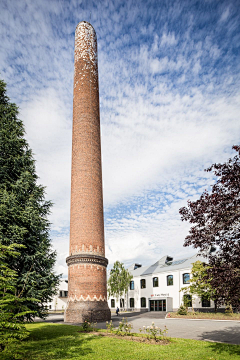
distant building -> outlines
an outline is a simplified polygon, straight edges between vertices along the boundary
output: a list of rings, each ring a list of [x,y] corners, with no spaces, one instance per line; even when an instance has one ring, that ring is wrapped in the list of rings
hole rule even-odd
[[[214,301],[204,299],[188,294],[184,294],[180,289],[189,285],[191,276],[192,264],[198,260],[203,262],[207,261],[206,257],[197,255],[191,257],[175,260],[170,256],[166,255],[150,266],[143,266],[134,262],[128,269],[133,276],[133,278],[129,285],[128,292],[125,297],[118,299],[111,297],[108,298],[108,304],[111,310],[115,310],[117,306],[122,310],[143,311],[176,311],[183,302],[183,297],[186,296],[190,307],[192,307],[196,310],[214,310]],[[68,286],[67,279],[60,282],[58,293],[48,305],[49,310],[64,310],[67,304]]]
[[[67,306],[68,292],[68,280],[62,280],[59,285],[59,286],[57,294],[53,297],[52,301],[47,303],[47,306],[49,310],[56,311],[65,310],[66,306]]]
[[[193,307],[200,310],[214,308],[214,302],[199,298],[189,294],[185,294],[180,289],[189,285],[191,273],[192,264],[198,260],[206,262],[206,258],[195,254],[194,256],[174,261],[173,257],[165,256],[150,266],[143,267],[141,264],[133,264],[128,269],[133,276],[133,278],[129,285],[128,293],[124,298],[118,299],[111,297],[108,299],[109,307],[114,310],[117,306],[121,309],[127,309],[145,311],[174,311],[178,309],[181,304],[183,304],[183,297],[185,296],[188,301],[189,307]]]

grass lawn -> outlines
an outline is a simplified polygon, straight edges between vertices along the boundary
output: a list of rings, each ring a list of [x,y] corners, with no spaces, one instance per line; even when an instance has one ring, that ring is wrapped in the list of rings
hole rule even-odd
[[[206,319],[225,320],[240,320],[240,313],[229,314],[221,313],[212,313],[194,312],[189,311],[187,315],[179,315],[175,312],[168,313],[168,317],[175,318],[183,318],[196,319]]]
[[[72,359],[118,360],[127,359],[139,360],[170,359],[177,360],[181,359],[185,360],[204,359],[213,360],[240,359],[240,345],[232,345],[206,342],[202,341],[181,339],[172,338],[168,345],[154,345],[138,343],[127,340],[96,336],[90,333],[86,334],[78,333],[79,327],[59,324],[41,323],[28,324],[26,329],[30,330],[30,335],[28,339],[18,344],[13,344],[6,350],[0,354],[0,359],[10,360],[13,359],[25,360]]]

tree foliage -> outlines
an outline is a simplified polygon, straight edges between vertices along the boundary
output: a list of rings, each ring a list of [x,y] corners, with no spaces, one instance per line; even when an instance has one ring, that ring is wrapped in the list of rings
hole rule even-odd
[[[5,347],[11,342],[17,340],[21,340],[25,339],[29,335],[23,323],[23,317],[32,312],[29,310],[25,304],[28,301],[37,301],[34,299],[27,299],[23,298],[21,293],[17,295],[15,293],[15,288],[17,279],[17,275],[15,271],[10,269],[5,261],[12,256],[16,261],[16,257],[21,254],[15,250],[24,247],[17,244],[13,244],[6,246],[0,244],[0,351],[4,350]]]
[[[46,315],[45,303],[50,300],[55,292],[55,288],[59,281],[59,276],[55,275],[53,271],[53,267],[56,259],[56,254],[51,248],[51,244],[49,236],[50,224],[47,218],[50,212],[51,202],[45,200],[45,188],[37,183],[38,177],[35,170],[35,162],[33,158],[32,153],[24,137],[24,127],[22,122],[18,117],[18,109],[16,105],[10,101],[6,94],[6,84],[0,80],[0,244],[7,246],[15,243],[24,245],[24,247],[19,248],[20,256],[16,259],[10,256],[5,259],[6,265],[16,273],[15,285],[16,296],[20,295],[26,299],[38,298],[38,302],[26,300],[25,306],[42,318]],[[27,317],[31,318],[30,312]]]
[[[216,306],[217,308],[218,303],[218,299],[216,289],[214,289],[211,285],[211,279],[209,279],[208,272],[210,266],[198,260],[194,263],[193,263],[191,272],[190,285],[182,288],[181,289],[185,294],[189,293],[193,295],[197,295],[200,299],[204,298],[208,300],[214,300]]]
[[[188,221],[193,224],[185,241],[184,246],[188,246],[193,245],[194,248],[199,248],[202,253],[206,252],[212,246],[216,246],[217,252],[208,254],[208,262],[210,266],[206,270],[207,274],[205,278],[207,282],[215,292],[215,296],[219,299],[220,303],[230,304],[234,307],[240,309],[240,146],[233,146],[233,148],[238,154],[223,164],[214,164],[204,171],[213,171],[217,179],[216,183],[212,186],[212,192],[208,193],[205,189],[199,200],[193,202],[189,201],[187,207],[180,208],[181,220]]]
[[[212,299],[214,292],[214,290],[212,289],[208,279],[207,272],[209,266],[204,266],[204,263],[200,261],[195,261],[197,262],[193,263],[191,272],[190,285],[182,288],[181,290],[185,293],[189,292],[190,294],[194,294],[201,298],[204,297],[208,299],[208,300]]]
[[[112,270],[111,268],[110,276],[108,280],[108,292],[109,296],[112,296],[117,298],[117,299],[127,293],[129,284],[131,280],[133,277],[132,276],[127,269],[124,268],[124,264],[118,261],[117,260],[114,264]]]

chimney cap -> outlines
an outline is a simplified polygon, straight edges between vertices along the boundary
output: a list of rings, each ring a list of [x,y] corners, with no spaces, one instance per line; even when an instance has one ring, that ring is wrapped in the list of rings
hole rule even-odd
[[[82,21],[78,23],[76,27],[77,28],[80,24],[84,23],[90,25],[94,31],[95,31],[95,30],[92,25],[92,24],[87,21]]]

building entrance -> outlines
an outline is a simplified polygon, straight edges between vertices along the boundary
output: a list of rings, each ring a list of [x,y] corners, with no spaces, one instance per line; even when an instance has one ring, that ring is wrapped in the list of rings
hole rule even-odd
[[[165,299],[163,300],[150,300],[150,311],[166,311],[166,301]]]

